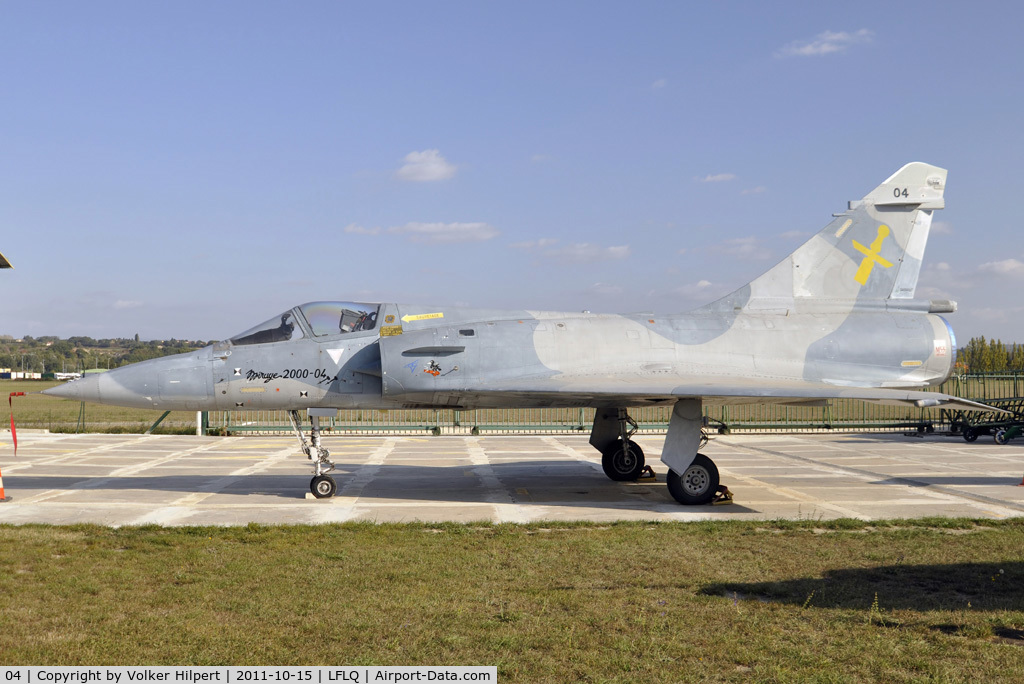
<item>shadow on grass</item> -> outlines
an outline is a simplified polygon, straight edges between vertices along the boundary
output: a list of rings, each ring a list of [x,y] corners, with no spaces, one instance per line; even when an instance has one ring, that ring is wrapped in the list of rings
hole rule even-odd
[[[1024,560],[992,563],[960,563],[944,565],[898,565],[867,568],[848,568],[828,571],[820,578],[803,578],[774,582],[740,583],[718,583],[706,586],[700,592],[705,595],[726,597],[731,600],[756,600],[807,607],[870,610],[877,594],[878,607],[884,610],[909,610],[922,611],[947,610],[1024,611]]]

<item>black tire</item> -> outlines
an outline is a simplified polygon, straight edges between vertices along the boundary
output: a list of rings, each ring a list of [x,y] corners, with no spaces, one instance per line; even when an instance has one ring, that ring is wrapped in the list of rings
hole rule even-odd
[[[972,442],[976,441],[978,437],[978,433],[973,428],[969,427],[965,427],[963,430],[963,437],[966,442]]]
[[[644,453],[639,446],[631,440],[627,440],[628,451],[624,448],[622,440],[617,440],[602,456],[602,467],[606,475],[613,481],[636,481],[642,473],[645,463]]]
[[[718,469],[712,460],[702,454],[698,453],[692,464],[680,475],[673,470],[669,471],[667,480],[669,492],[678,503],[685,505],[703,505],[711,502],[715,495],[720,482]]]
[[[994,436],[994,440],[996,444],[1001,445],[1005,445],[1009,441],[1007,438],[1007,432],[1006,428],[1000,428],[995,432]]]
[[[312,478],[310,485],[310,489],[315,498],[329,498],[335,495],[337,488],[335,480],[331,477],[327,475],[322,475]]]

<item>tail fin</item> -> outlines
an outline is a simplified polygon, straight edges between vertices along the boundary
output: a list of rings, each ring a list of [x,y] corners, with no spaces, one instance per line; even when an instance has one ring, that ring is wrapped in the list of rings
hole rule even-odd
[[[851,201],[846,212],[836,215],[833,221],[779,264],[741,289],[710,305],[709,309],[790,310],[803,301],[816,300],[842,302],[847,306],[877,308],[892,300],[913,300],[934,210],[942,209],[947,170],[914,161],[904,166],[859,201]]]
[[[0,269],[9,268],[14,268],[7,259],[6,259],[2,253],[0,253]]]

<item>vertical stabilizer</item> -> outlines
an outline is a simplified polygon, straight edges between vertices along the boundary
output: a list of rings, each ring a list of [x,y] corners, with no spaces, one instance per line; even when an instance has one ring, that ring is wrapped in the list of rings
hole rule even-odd
[[[944,193],[947,170],[914,161],[904,166],[860,200],[850,202],[846,212],[836,215],[831,223],[776,266],[746,286],[709,306],[715,309],[791,309],[807,300],[835,301],[876,308],[887,300],[913,299],[934,211],[944,207]]]

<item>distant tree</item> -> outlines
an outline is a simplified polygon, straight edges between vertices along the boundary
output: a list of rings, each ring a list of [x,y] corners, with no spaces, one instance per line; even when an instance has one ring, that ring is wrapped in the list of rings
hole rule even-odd
[[[51,346],[51,354],[56,355],[62,358],[68,357],[72,351],[72,346],[67,340],[58,340]]]
[[[985,340],[984,336],[980,337],[979,353],[979,370],[982,372],[991,372],[993,369],[993,361],[994,355],[992,346]]]
[[[1024,345],[1014,343],[1012,349],[1009,367],[1010,369],[1015,371],[1024,370]]]
[[[1009,357],[1005,346],[1001,340],[990,341],[989,346],[991,353],[991,371],[999,372],[1008,370],[1008,365]]]
[[[962,348],[958,350],[958,359],[957,364],[959,371],[972,373],[1018,371],[1024,370],[1024,344],[1014,343],[1007,344],[997,339],[989,340],[982,336],[977,338],[973,338]]]
[[[967,345],[960,351],[960,355],[969,372],[984,372],[984,351],[988,344],[983,335],[981,338],[971,338]]]

